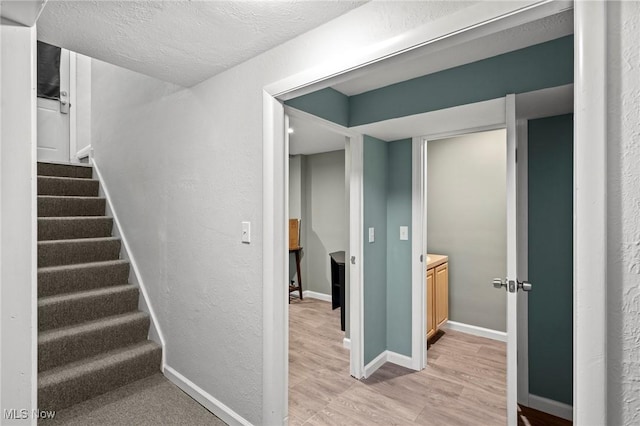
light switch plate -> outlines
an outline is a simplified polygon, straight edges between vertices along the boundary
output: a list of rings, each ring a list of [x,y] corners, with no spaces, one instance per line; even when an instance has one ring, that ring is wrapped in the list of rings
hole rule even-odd
[[[248,244],[250,243],[251,237],[250,222],[242,222],[242,242]]]
[[[408,226],[400,226],[400,240],[408,240]]]
[[[374,228],[373,227],[369,227],[368,230],[368,241],[369,243],[373,243],[375,239],[374,230]]]

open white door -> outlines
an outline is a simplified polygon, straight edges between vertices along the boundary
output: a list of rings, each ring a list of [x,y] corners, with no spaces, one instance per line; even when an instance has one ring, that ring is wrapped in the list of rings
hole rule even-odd
[[[51,99],[38,97],[37,102],[37,157],[38,161],[45,161],[66,162],[70,162],[70,106],[69,102],[71,89],[70,66],[70,51],[61,48],[60,57],[60,99]]]
[[[364,146],[363,135],[340,125],[303,111],[298,110],[289,106],[284,106],[285,116],[287,120],[285,128],[289,128],[289,117],[293,117],[297,120],[311,121],[315,125],[345,137],[345,166],[346,212],[349,234],[347,246],[345,253],[349,272],[345,275],[347,291],[346,303],[349,308],[346,312],[348,316],[347,327],[348,332],[343,343],[350,348],[350,375],[358,379],[364,378],[364,313],[362,284],[363,280],[363,239],[362,235],[363,211],[363,158]],[[288,150],[289,144],[289,135],[287,132],[285,141]],[[287,173],[287,183],[289,178]]]
[[[516,100],[515,95],[511,94],[506,96],[506,110],[507,152],[507,189],[506,193],[507,221],[507,277],[505,281],[499,278],[494,280],[494,287],[499,288],[505,288],[507,300],[507,410],[508,426],[517,426],[518,364],[517,360],[518,340],[518,294],[519,290],[530,291],[530,283],[518,281],[518,255],[517,192],[517,176],[516,155],[517,141],[516,118]]]

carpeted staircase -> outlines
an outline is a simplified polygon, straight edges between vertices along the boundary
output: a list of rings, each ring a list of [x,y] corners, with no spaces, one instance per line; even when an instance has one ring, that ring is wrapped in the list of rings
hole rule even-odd
[[[92,179],[92,168],[88,166],[38,163],[38,408],[45,410],[59,410],[159,372],[161,361],[161,346],[147,339],[150,323],[149,315],[137,310],[139,293],[136,287],[128,283],[129,263],[120,259],[121,240],[112,236],[113,219],[105,216],[105,199],[98,196],[99,182]]]

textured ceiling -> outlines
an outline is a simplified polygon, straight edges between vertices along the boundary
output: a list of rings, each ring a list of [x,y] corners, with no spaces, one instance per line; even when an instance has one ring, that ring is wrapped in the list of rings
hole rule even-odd
[[[367,1],[315,1],[293,0],[231,1],[159,1],[155,0],[115,1],[73,1],[49,0],[37,23],[38,38],[46,42],[167,81],[186,86],[191,86],[337,17]]]

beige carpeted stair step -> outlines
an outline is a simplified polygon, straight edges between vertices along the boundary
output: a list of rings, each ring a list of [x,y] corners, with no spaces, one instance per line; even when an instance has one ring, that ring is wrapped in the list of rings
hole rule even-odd
[[[42,241],[38,242],[38,266],[43,267],[101,261],[115,260],[119,258],[121,243],[120,239],[115,237],[107,237],[105,238],[90,238],[59,240]]]
[[[38,217],[53,217],[76,216],[105,216],[106,200],[100,197],[61,196],[53,196],[39,195],[37,198],[37,204]]]
[[[82,196],[97,197],[99,190],[99,181],[85,178],[78,178],[51,176],[37,176],[37,191],[38,195],[74,196]]]
[[[138,342],[146,340],[148,333],[150,322],[148,314],[138,311],[105,318],[72,326],[41,332],[38,337],[38,371],[43,371],[90,357]]]
[[[152,341],[146,341],[126,347],[43,372],[38,374],[38,407],[42,410],[59,410],[88,399],[102,394],[124,385],[159,372],[161,363],[161,347]],[[136,421],[131,419],[132,425]]]
[[[117,285],[126,284],[128,280],[130,266],[128,261],[124,260],[114,260],[112,261],[97,262],[38,268],[38,297],[43,297],[74,292],[95,289]]]
[[[78,324],[124,313],[136,311],[138,305],[139,289],[133,285],[127,284],[73,293],[46,297],[38,300],[38,331],[44,331]]]
[[[93,171],[91,166],[88,165],[51,163],[37,162],[37,175],[42,176],[74,177],[75,178],[92,178]]]
[[[72,239],[87,238],[108,237],[112,235],[113,221],[112,217],[96,216],[80,216],[76,217],[47,217],[38,219],[38,241],[51,240]]]

